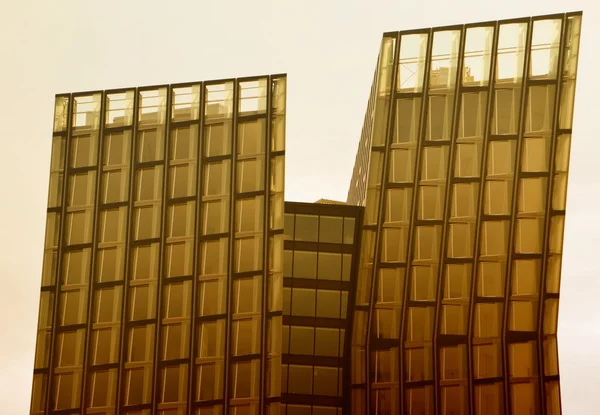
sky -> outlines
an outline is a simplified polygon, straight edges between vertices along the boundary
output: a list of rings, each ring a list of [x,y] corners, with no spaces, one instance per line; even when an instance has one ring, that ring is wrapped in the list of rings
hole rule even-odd
[[[235,1],[231,0],[171,1],[139,0],[55,0],[51,1],[3,0],[0,16],[0,147],[0,284],[0,415],[28,414],[33,367],[47,197],[54,97],[56,93],[195,81],[276,73],[288,73],[286,167],[286,200],[313,202],[321,197],[345,201],[382,33],[386,32],[580,10],[584,10],[572,144],[558,333],[563,409],[564,414],[597,414],[600,406],[600,262],[596,260],[600,247],[600,174],[598,169],[600,97],[598,41],[600,37],[600,8],[591,0],[502,0],[436,0],[414,1],[369,0]]]

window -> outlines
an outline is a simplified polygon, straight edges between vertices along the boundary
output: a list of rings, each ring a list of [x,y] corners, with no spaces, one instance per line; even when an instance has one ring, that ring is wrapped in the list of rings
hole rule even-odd
[[[475,142],[471,143],[462,143],[456,144],[456,152],[454,170],[454,176],[463,178],[470,177],[478,177],[480,173],[480,169],[482,152],[482,146],[481,142]]]
[[[475,385],[474,392],[476,413],[494,415],[501,415],[505,413],[504,408],[504,395],[502,383],[494,383],[490,384]]]
[[[450,264],[446,265],[444,288],[444,299],[468,299],[470,294],[471,264]]]
[[[520,180],[518,206],[518,213],[534,213],[543,214],[545,210],[547,182],[546,178],[524,178]]]
[[[421,100],[420,96],[415,98],[407,99],[397,99],[394,127],[393,143],[413,143],[417,142],[421,109]]]
[[[239,155],[249,155],[264,154],[265,150],[265,141],[266,129],[265,120],[263,118],[253,121],[239,122],[238,127],[237,150]]]
[[[242,398],[258,398],[259,390],[260,367],[258,359],[253,361],[247,362],[233,363],[231,370],[231,388],[233,393],[232,396],[233,399]]]
[[[96,323],[120,323],[121,314],[122,286],[114,286],[116,287],[98,289],[95,294],[95,308],[93,322]]]
[[[298,278],[315,279],[317,272],[317,252],[301,251],[294,251],[293,268],[293,272],[292,274],[294,278]],[[331,265],[331,263],[327,264],[328,254],[319,253],[319,265],[324,262],[324,266]],[[319,269],[319,277],[322,271]],[[323,259],[323,258],[325,258],[325,263]],[[325,268],[323,271],[327,271]]]
[[[237,182],[236,189],[238,193],[259,191],[264,189],[264,157],[259,157],[254,159],[245,159],[237,162]]]
[[[235,272],[243,272],[260,270],[263,265],[263,238],[261,234],[257,236],[244,238],[239,238],[235,240]]]
[[[60,326],[67,326],[86,323],[87,313],[87,287],[79,289],[61,292]]]
[[[199,285],[198,300],[198,310],[200,316],[217,315],[225,313],[225,282],[223,278],[219,278],[218,280],[205,281],[201,281]]]
[[[193,243],[192,239],[187,241],[174,243],[168,243],[166,246],[165,259],[164,264],[166,277],[175,277],[191,275],[192,273],[193,249]]]
[[[481,256],[505,256],[507,252],[508,238],[508,221],[484,221],[482,224],[481,247]]]
[[[445,195],[445,184],[428,184],[419,186],[419,196],[418,219],[423,220],[438,220],[443,218],[443,214]]]
[[[422,341],[431,341],[432,335],[433,315],[434,317],[433,307],[409,307],[407,320],[407,341],[415,342]]]
[[[442,347],[440,351],[441,365],[441,376],[442,380],[466,380],[466,345],[457,345],[459,346],[446,347]]]
[[[225,275],[227,271],[228,251],[228,238],[222,238],[220,239],[203,241],[200,246],[199,265],[201,275]]]
[[[293,240],[294,238],[294,221],[295,215],[286,213],[285,215],[284,213],[284,236],[286,240]]]
[[[163,129],[146,129],[138,132],[138,162],[142,163],[146,162],[162,160],[164,156]]]
[[[316,395],[333,396],[338,396],[338,368],[326,367],[314,367],[314,389],[313,393]]]
[[[424,147],[423,150],[422,160],[421,179],[422,181],[433,180],[441,180],[446,178],[448,157],[448,146],[437,146],[435,147]]]
[[[232,348],[232,352],[234,356],[248,355],[260,353],[260,318],[245,318],[243,319],[235,319],[232,323],[232,337],[233,343]]]
[[[85,134],[87,135],[74,136],[71,138],[70,161],[70,167],[75,168],[93,166],[97,164],[97,134]]]
[[[260,232],[263,230],[264,216],[264,196],[258,196],[253,198],[243,199],[236,201],[236,232]]]
[[[509,325],[509,330],[513,331],[528,332],[532,332],[537,329],[538,305],[538,301],[514,300],[510,302]]]
[[[111,369],[109,370],[103,370],[94,372],[90,374],[90,380],[88,384],[89,392],[89,408],[111,407],[115,404],[117,377],[117,369]]]
[[[204,156],[209,157],[227,155],[231,153],[231,122],[222,123],[206,125],[204,129]]]
[[[494,110],[492,124],[492,134],[501,135],[518,133],[518,125],[520,105],[521,92],[520,88],[508,88],[504,89],[496,89],[494,99]]]
[[[164,367],[161,371],[160,392],[160,403],[174,403],[185,404],[187,397],[187,389],[188,385],[187,378],[188,371],[187,364],[180,364],[180,365]]]
[[[323,328],[317,327],[314,334],[315,349],[314,353],[318,356],[326,356],[337,357],[340,353],[340,347],[343,347],[343,335],[340,339],[340,329]],[[290,347],[294,347],[294,342],[292,339]]]
[[[486,115],[487,101],[487,91],[475,93],[462,93],[458,138],[479,138],[483,137],[484,133]]]
[[[223,367],[222,363],[218,362],[216,363],[205,363],[198,365],[196,373],[197,380],[196,401],[204,401],[218,399],[222,398],[223,390]],[[209,415],[213,415],[212,410],[206,414]],[[211,409],[213,407],[207,407]]]
[[[315,315],[316,290],[295,288],[292,292],[292,315],[297,316],[304,316],[311,317]]]
[[[484,205],[484,214],[489,215],[505,215],[510,214],[511,210],[513,183],[512,179],[501,179],[499,180],[489,180],[485,182]]]
[[[329,280],[340,281],[342,272],[342,254],[332,253],[318,252],[318,279],[323,280]],[[303,254],[306,254],[315,255],[317,253],[307,252]],[[295,251],[295,255],[296,255],[303,252]],[[308,269],[314,269],[314,266],[311,265]],[[295,272],[294,276],[298,277]]]
[[[122,202],[127,201],[128,197],[128,185],[129,179],[128,174],[128,170],[124,169],[120,170],[103,171],[102,182],[102,191],[101,200],[103,204]]]
[[[132,253],[132,271],[131,280],[156,280],[158,275],[158,266],[159,246],[158,242],[153,244],[134,246]]]
[[[383,304],[389,303],[398,304],[401,302],[404,285],[404,276],[405,268],[401,267],[402,268],[379,268],[379,280],[377,294],[377,304]]]
[[[502,324],[502,303],[479,303],[475,305],[475,320],[474,324],[475,332],[475,337],[488,338],[498,338],[500,335],[500,331]]]
[[[446,95],[430,95],[429,98],[427,133],[427,140],[449,140],[452,121],[453,99],[453,95],[450,94]]]
[[[100,212],[100,220],[98,232],[98,241],[101,243],[121,243],[125,241],[126,226],[127,220],[127,207],[120,207],[122,208],[104,210]]]
[[[415,250],[413,255],[415,260],[438,260],[439,238],[441,231],[441,226],[417,226],[415,232]]]
[[[340,318],[340,308],[341,294],[339,291],[321,290],[317,290],[317,305],[316,316],[319,318]]]
[[[156,307],[156,283],[131,287],[129,290],[130,318],[131,321],[149,319],[155,317]]]
[[[223,160],[223,161],[211,163],[207,163],[204,167],[203,178],[204,176],[203,191],[203,196],[209,196],[226,195],[230,193],[230,189],[229,185],[230,181],[230,173],[231,169],[230,164],[230,160]]]
[[[197,331],[198,335],[198,358],[213,358],[222,357],[224,353],[225,319],[220,320],[200,323]]]
[[[524,137],[523,140],[521,160],[521,170],[524,172],[544,172],[548,171],[550,151],[550,140],[546,137]]]
[[[423,266],[413,266],[411,274],[411,300],[416,301],[435,301],[435,296],[437,276],[437,266],[425,265]]]
[[[260,311],[261,296],[262,290],[261,277],[259,276],[248,278],[243,278],[234,280],[233,285],[233,295],[232,302],[233,300],[234,313],[256,313]]]
[[[416,150],[413,148],[407,148],[405,149],[392,149],[390,153],[389,166],[389,174],[388,179],[390,183],[405,183],[412,182],[414,178],[415,162]]]
[[[424,347],[405,348],[405,368],[407,381],[412,382],[418,382],[432,379],[432,369],[433,363],[432,359],[433,357],[431,347],[428,346]]]
[[[451,258],[468,258],[472,257],[475,231],[475,224],[466,222],[464,223],[451,223],[450,226],[448,250],[447,255]]]
[[[478,265],[478,277],[477,292],[480,297],[504,297],[504,285],[505,265],[505,261],[480,261]]]
[[[228,232],[229,227],[230,213],[229,214],[230,206],[230,202],[229,198],[223,198],[223,199],[207,201],[202,203],[202,207],[201,211],[202,215],[202,235],[208,235]]]
[[[343,239],[343,217],[322,216],[320,217],[319,232],[319,242],[324,243],[342,243]]]
[[[317,334],[316,338],[317,344],[317,350],[315,350],[315,328],[311,327],[291,326],[290,328],[289,353],[293,354],[308,355],[313,355],[313,353],[319,355],[329,355],[327,354],[320,353],[319,346],[321,346],[318,341],[322,341],[322,334],[319,330],[324,330],[317,328]],[[329,340],[334,340],[330,337],[335,337],[335,341],[336,345],[338,341],[338,330],[333,330],[335,336],[330,336]],[[337,356],[337,346],[333,352],[332,356]]]
[[[451,216],[452,219],[459,218],[475,218],[477,213],[478,199],[479,187],[478,183],[457,183],[453,185],[452,197]]]
[[[295,240],[299,241],[316,242],[318,241],[318,217],[310,215],[296,214]]]
[[[312,385],[313,387],[313,367],[309,366],[289,365],[288,382],[288,393],[303,394],[312,394],[313,392]],[[336,384],[337,387],[337,381]]]
[[[175,128],[171,131],[170,148],[170,161],[177,161],[196,160],[197,126],[191,126]]]
[[[96,171],[90,171],[85,173],[74,174],[69,177],[69,188],[68,207],[75,208],[79,208],[94,205],[95,193]]]
[[[178,165],[170,166],[169,171],[169,197],[173,199],[176,198],[193,196],[195,195],[196,177],[196,169],[194,164],[179,164]]]
[[[412,203],[412,189],[405,188],[389,189],[387,192],[385,211],[385,221],[388,223],[407,223],[410,219]]]

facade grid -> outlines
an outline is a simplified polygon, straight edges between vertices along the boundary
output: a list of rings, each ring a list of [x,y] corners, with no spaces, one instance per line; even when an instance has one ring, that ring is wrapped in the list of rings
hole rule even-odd
[[[56,96],[47,226],[31,413],[182,414],[260,413],[264,407],[277,414],[280,402],[283,251],[283,205],[286,75],[272,76]]]
[[[503,414],[560,413],[560,401],[556,333],[567,178],[581,14],[576,13],[384,34],[379,57],[372,136],[363,140],[371,143],[365,198],[352,200],[352,182],[348,202],[365,205],[351,353],[352,411],[357,414]]]
[[[346,203],[325,199],[312,203],[284,202],[286,75],[277,75],[56,95],[43,266],[30,414],[179,415],[400,415],[524,415],[561,413],[557,340],[557,324],[570,145],[582,13],[563,14],[387,33],[383,36]]]

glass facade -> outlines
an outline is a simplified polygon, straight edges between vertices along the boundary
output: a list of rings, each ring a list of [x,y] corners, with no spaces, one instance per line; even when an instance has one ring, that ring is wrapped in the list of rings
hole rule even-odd
[[[352,413],[428,415],[433,414],[561,414],[556,334],[563,230],[581,14],[577,13],[384,34],[378,64],[347,203],[365,206],[351,343],[351,391]]]
[[[279,413],[281,394],[281,355],[283,264],[285,103],[286,75],[271,76],[56,96],[47,223],[31,414],[240,414]]]
[[[317,203],[284,202],[286,75],[280,75],[56,95],[48,203],[31,406],[31,414],[178,415],[435,415],[561,414],[557,336],[563,234],[581,18],[581,12],[448,27],[384,33],[346,203],[321,198]]]
[[[282,347],[283,358],[282,395],[282,413],[292,415],[342,415],[349,404],[349,385],[347,373],[350,330],[348,328],[352,318],[352,307],[349,301],[354,295],[360,222],[362,217],[362,207],[335,204],[331,201],[322,200],[314,204],[286,202],[284,232],[283,328]]]

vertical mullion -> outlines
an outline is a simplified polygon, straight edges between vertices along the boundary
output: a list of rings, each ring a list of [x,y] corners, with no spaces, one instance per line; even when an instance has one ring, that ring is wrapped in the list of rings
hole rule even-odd
[[[87,308],[86,330],[84,344],[82,367],[80,399],[80,411],[81,415],[85,414],[85,405],[87,378],[90,365],[88,361],[89,357],[90,342],[92,327],[92,321],[94,290],[95,270],[95,264],[97,259],[98,239],[100,207],[100,196],[102,172],[102,149],[105,119],[107,94],[104,90],[101,95],[99,125],[97,141],[96,166],[95,195],[93,211],[93,220],[91,240],[91,247],[89,271]]]
[[[421,154],[426,132],[426,115],[428,106],[427,103],[432,53],[434,30],[429,28],[427,40],[427,48],[425,59],[422,89],[420,95],[422,100],[421,104],[418,135],[416,144],[414,170],[413,175],[413,188],[412,203],[409,224],[407,250],[406,263],[404,277],[404,285],[402,293],[403,297],[401,305],[401,309],[398,356],[399,368],[400,401],[399,403],[401,411],[405,411],[405,402],[407,393],[404,376],[404,354],[405,346],[406,318],[408,309],[410,273],[412,262],[413,248],[415,225],[418,215],[418,195],[420,174],[421,158]]]
[[[198,273],[200,258],[199,249],[200,245],[201,227],[202,187],[202,165],[204,134],[204,112],[205,88],[204,83],[201,83],[199,93],[199,109],[198,122],[192,125],[197,125],[198,129],[196,137],[196,172],[195,176],[196,182],[196,195],[195,199],[196,207],[194,226],[194,238],[192,264],[192,296],[190,310],[190,329],[188,358],[189,356],[188,380],[187,403],[187,414],[192,415],[195,401],[196,379],[195,374],[196,368],[195,360],[197,344],[196,340],[197,308]]]
[[[161,337],[162,327],[162,299],[163,287],[166,283],[163,270],[164,266],[164,259],[166,243],[166,224],[168,209],[167,196],[168,198],[168,165],[170,134],[171,102],[172,102],[172,88],[170,85],[166,88],[166,97],[165,120],[163,131],[163,157],[162,164],[163,168],[162,175],[162,199],[160,203],[161,209],[160,245],[158,263],[158,277],[156,294],[155,327],[155,340],[153,362],[152,413],[157,413],[157,406],[159,402],[160,380],[159,378],[161,362],[160,355],[162,336]],[[158,88],[160,98],[160,88]]]
[[[454,94],[452,118],[451,134],[448,145],[449,149],[448,164],[446,170],[446,177],[445,182],[446,186],[443,204],[443,222],[440,243],[440,250],[438,258],[436,302],[434,313],[433,332],[433,360],[434,392],[434,413],[441,413],[441,400],[438,395],[441,395],[440,382],[440,367],[438,345],[439,335],[439,322],[442,299],[443,287],[444,266],[445,262],[450,211],[451,205],[449,202],[453,181],[454,164],[456,141],[458,130],[460,111],[459,105],[462,101],[462,93],[464,54],[467,28],[463,26],[460,30],[459,47],[457,61],[457,72],[453,89]]]
[[[520,94],[521,93],[518,129],[513,170],[512,196],[511,203],[509,230],[507,249],[507,255],[504,274],[504,297],[503,320],[501,332],[502,345],[503,371],[504,376],[505,414],[512,414],[510,383],[509,362],[510,357],[508,352],[509,346],[507,336],[509,332],[508,326],[509,322],[510,308],[511,286],[510,282],[512,263],[514,255],[514,238],[517,219],[519,180],[520,176],[521,152],[527,116],[526,114],[528,102],[528,86],[531,49],[534,19],[528,19],[526,43]]]
[[[269,327],[268,310],[268,296],[269,292],[268,288],[270,269],[269,265],[270,243],[270,199],[271,193],[270,189],[271,143],[271,128],[272,112],[271,108],[272,96],[272,78],[268,75],[266,89],[266,115],[265,119],[266,125],[265,144],[264,167],[264,177],[263,227],[263,270],[261,315],[261,365],[260,382],[259,413],[266,411],[265,407],[268,394],[266,390],[269,387],[266,382],[267,378],[268,363],[267,348],[268,334],[269,328],[272,332],[273,326]]]
[[[549,255],[550,228],[553,215],[552,200],[554,185],[553,187],[555,173],[556,141],[558,137],[559,119],[560,111],[562,110],[561,105],[562,84],[564,71],[564,57],[566,46],[566,40],[568,24],[568,15],[563,15],[561,22],[561,31],[557,66],[556,85],[555,89],[553,118],[551,126],[549,160],[547,179],[545,218],[542,251],[542,259],[540,280],[538,284],[538,297],[539,301],[538,306],[537,342],[538,358],[538,385],[540,400],[540,407],[541,413],[546,413],[546,398],[544,376],[545,371],[544,358],[544,329],[543,325],[544,319],[546,295],[546,277]],[[559,406],[560,404],[560,392],[559,394]],[[564,227],[562,231],[564,235]]]
[[[497,53],[499,38],[500,24],[496,22],[494,29],[490,60],[490,70],[488,80],[486,114],[482,144],[481,149],[481,158],[477,207],[476,214],[475,231],[473,247],[473,259],[470,278],[470,291],[467,330],[467,360],[469,401],[470,413],[475,413],[474,392],[473,357],[473,335],[472,324],[474,320],[474,314],[477,289],[477,268],[479,260],[481,228],[483,213],[484,199],[487,169],[487,148],[490,135],[491,122],[493,114],[492,109],[494,93],[494,85],[496,78]]]
[[[223,392],[224,406],[223,414],[229,414],[230,399],[229,386],[231,358],[230,359],[231,339],[230,333],[232,324],[231,294],[232,296],[235,253],[235,205],[236,199],[237,145],[237,141],[238,93],[239,84],[238,80],[232,81],[233,88],[232,95],[231,142],[231,149],[230,196],[230,211],[228,233],[229,233],[228,248],[227,274],[226,307],[225,344]]]
[[[351,356],[352,346],[352,339],[354,323],[354,317],[356,308],[352,299],[355,299],[358,281],[358,273],[360,257],[360,248],[362,245],[362,233],[364,213],[364,209],[360,208],[355,217],[355,224],[353,229],[354,235],[354,243],[351,260],[350,269],[350,282],[348,294],[348,307],[347,322],[344,335],[338,334],[339,341],[344,341],[343,354],[340,359],[343,363],[343,369],[344,377],[343,381],[344,415],[350,415],[352,402],[352,393],[351,370],[352,360]],[[344,271],[343,254],[342,255],[342,273]],[[315,348],[316,346],[316,337],[315,339]]]
[[[67,129],[64,143],[65,147],[64,152],[62,189],[58,235],[57,258],[56,270],[54,286],[55,298],[53,306],[53,311],[50,344],[47,373],[48,373],[47,384],[44,408],[47,413],[51,412],[52,395],[52,391],[54,368],[54,360],[56,336],[58,321],[62,267],[63,260],[62,259],[65,248],[64,235],[66,220],[66,208],[68,196],[68,177],[70,169],[69,165],[70,151],[70,144],[72,137],[72,128],[74,101],[75,97],[70,93],[67,114]]]
[[[129,281],[131,272],[130,268],[131,260],[131,243],[133,238],[134,224],[134,194],[135,184],[137,139],[138,131],[139,91],[135,87],[134,94],[132,124],[129,148],[130,153],[129,162],[128,199],[128,206],[125,242],[124,251],[124,264],[121,321],[119,344],[119,364],[116,388],[116,396],[115,401],[116,411],[116,415],[120,414],[122,405],[124,405],[123,398],[123,388],[125,372],[124,368],[126,356],[127,340],[128,300]]]
[[[366,378],[366,403],[367,411],[371,411],[371,396],[372,382],[370,374],[371,358],[371,347],[372,335],[371,331],[374,309],[374,302],[377,290],[377,272],[379,264],[379,256],[383,224],[382,216],[385,208],[385,192],[387,188],[387,179],[391,138],[393,131],[396,97],[396,86],[400,44],[400,35],[396,32],[394,40],[394,45],[391,74],[391,78],[389,88],[389,101],[387,118],[383,133],[384,137],[384,147],[383,160],[377,218],[374,247],[373,266],[371,270],[371,281],[369,297],[369,308],[367,316],[367,320],[365,350]],[[380,70],[381,71],[386,62],[382,62]],[[372,152],[372,148],[368,151]]]

